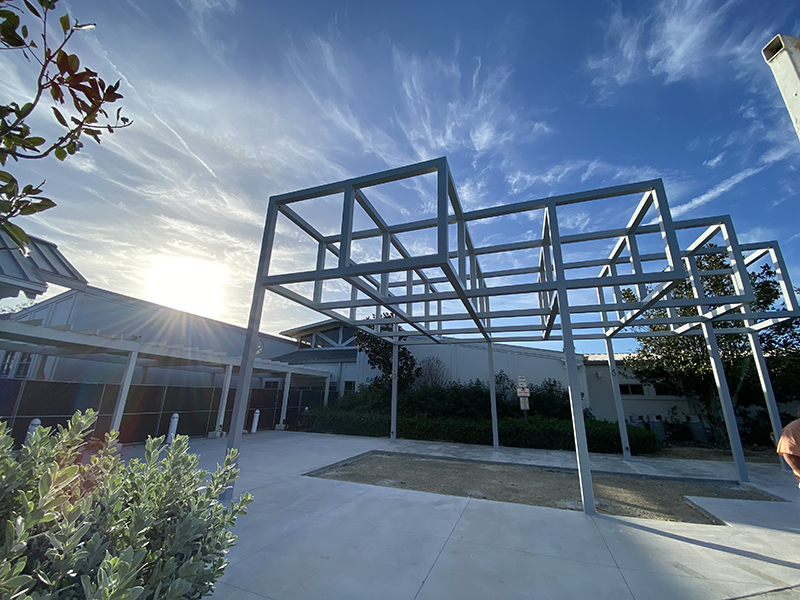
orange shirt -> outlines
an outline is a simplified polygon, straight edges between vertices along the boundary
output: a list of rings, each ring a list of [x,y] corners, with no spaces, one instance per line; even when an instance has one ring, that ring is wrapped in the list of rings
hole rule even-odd
[[[796,419],[790,423],[783,429],[781,437],[777,447],[777,452],[784,455],[789,454],[797,456],[800,456],[800,419]]]

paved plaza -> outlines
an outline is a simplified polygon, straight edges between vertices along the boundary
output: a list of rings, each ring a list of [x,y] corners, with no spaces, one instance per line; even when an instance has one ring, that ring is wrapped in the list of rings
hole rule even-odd
[[[452,457],[568,468],[576,466],[573,452],[503,448],[497,453],[490,447],[386,439],[274,431],[266,431],[244,437],[236,493],[249,491],[256,499],[234,529],[239,541],[229,554],[230,565],[217,587],[213,600],[304,599],[456,600],[501,598],[669,600],[683,598],[710,600],[752,597],[764,600],[800,599],[800,518],[795,479],[776,464],[749,464],[752,485],[793,502],[769,502],[692,498],[695,502],[727,524],[723,526],[690,524],[600,515],[591,518],[579,512],[419,492],[310,477],[302,474],[371,450],[387,450]],[[591,455],[593,471],[735,480],[734,463],[634,457],[630,465],[613,455]],[[196,439],[191,442],[204,468],[210,468],[224,456],[225,440]],[[141,448],[130,447],[125,454],[135,455]]]

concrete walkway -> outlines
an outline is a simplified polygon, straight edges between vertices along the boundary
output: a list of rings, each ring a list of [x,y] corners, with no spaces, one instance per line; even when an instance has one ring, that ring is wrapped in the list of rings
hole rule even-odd
[[[408,441],[391,444],[385,439],[270,431],[244,437],[240,464],[243,470],[235,492],[249,491],[256,500],[236,525],[237,544],[229,555],[230,566],[217,586],[213,599],[353,599],[452,600],[504,598],[584,599],[726,599],[752,597],[762,600],[800,600],[800,520],[795,479],[777,465],[749,464],[752,484],[793,502],[765,502],[692,498],[704,508],[727,523],[724,527],[607,516],[588,517],[578,512],[434,494],[307,477],[302,474],[371,450],[385,450],[567,468],[576,466],[571,452],[503,448],[497,453],[490,447]],[[631,465],[612,455],[591,455],[593,470],[693,478],[736,479],[733,463],[635,457]],[[201,455],[201,465],[208,469],[224,456],[225,440],[193,440],[192,449]]]

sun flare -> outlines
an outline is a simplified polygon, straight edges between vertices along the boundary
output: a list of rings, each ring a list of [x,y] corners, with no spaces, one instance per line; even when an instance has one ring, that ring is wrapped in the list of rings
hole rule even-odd
[[[151,259],[152,264],[146,279],[146,287],[147,299],[152,302],[205,317],[214,318],[224,311],[223,290],[226,279],[226,268],[211,261],[187,257],[165,256],[156,256]]]

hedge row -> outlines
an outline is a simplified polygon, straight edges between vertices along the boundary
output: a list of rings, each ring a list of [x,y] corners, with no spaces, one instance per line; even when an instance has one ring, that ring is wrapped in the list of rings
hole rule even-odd
[[[409,439],[488,445],[492,444],[491,420],[486,419],[478,420],[462,418],[414,418],[400,415],[398,419],[397,437]],[[520,418],[498,418],[498,429],[501,446],[547,449],[574,450],[574,441],[571,421],[533,415],[526,423]],[[390,416],[384,413],[326,409],[319,409],[305,414],[301,419],[300,428],[315,432],[380,437],[386,437],[390,429]],[[617,423],[587,419],[586,428],[589,451],[601,453],[622,453]],[[628,426],[628,435],[632,454],[652,454],[658,451],[658,440],[652,431]]]

